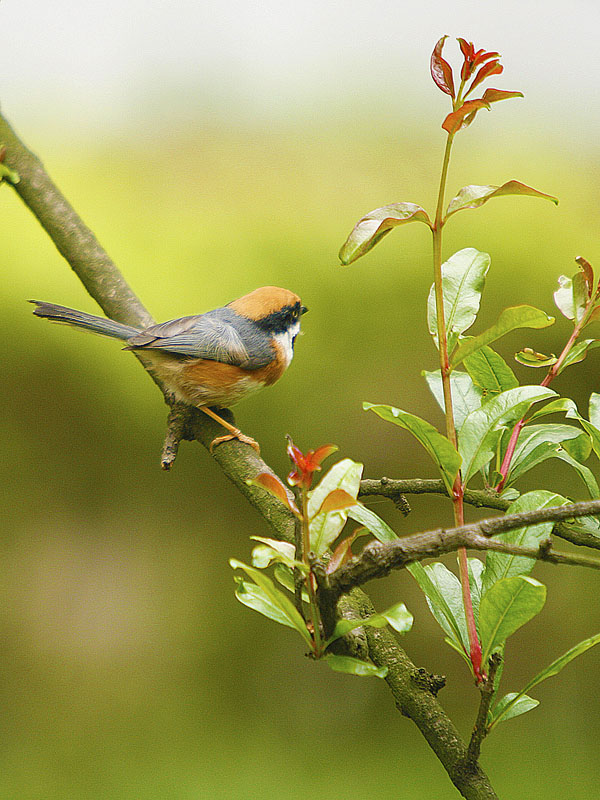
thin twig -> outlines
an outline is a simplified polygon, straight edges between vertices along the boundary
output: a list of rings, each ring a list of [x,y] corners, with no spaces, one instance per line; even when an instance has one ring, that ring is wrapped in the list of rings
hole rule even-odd
[[[440,494],[448,497],[448,492],[442,479],[391,479],[383,476],[381,479],[362,479],[360,486],[359,497],[382,496],[396,502],[398,498],[405,494]],[[502,498],[495,492],[480,490],[472,490],[466,489],[464,495],[464,501],[476,507],[485,507],[506,510],[511,503],[507,500]]]
[[[161,465],[162,469],[167,471],[170,469],[176,458],[181,440],[186,438],[186,428],[190,419],[190,407],[180,403],[173,403],[170,408],[167,423],[167,429],[163,446],[161,460]]]

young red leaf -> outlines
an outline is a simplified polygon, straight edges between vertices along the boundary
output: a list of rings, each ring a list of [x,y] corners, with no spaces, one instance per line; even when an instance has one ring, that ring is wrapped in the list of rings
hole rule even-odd
[[[498,60],[494,60],[483,65],[479,70],[470,88],[465,96],[469,94],[482,82],[491,75],[499,74],[503,71],[503,67]]]
[[[508,91],[491,88],[487,88],[484,93],[481,99],[486,103],[491,103],[501,101],[501,100],[519,97],[524,97],[523,93],[516,91]]]
[[[464,59],[461,71],[461,80],[464,82],[469,78],[472,72],[472,63],[475,53],[473,44],[460,37],[457,39]]]
[[[458,109],[447,116],[442,124],[442,128],[450,134],[454,134],[462,127],[471,122],[466,123],[464,119],[482,108],[489,108],[489,103],[480,98],[476,100],[468,100]]]
[[[299,511],[295,504],[288,496],[287,490],[281,481],[271,473],[264,472],[259,474],[253,479],[247,482],[250,485],[256,485],[266,490],[273,496],[280,500],[293,513],[298,515]]]
[[[498,59],[501,55],[497,52],[486,52],[482,49],[476,53],[473,59],[473,68],[475,68],[486,61],[493,59]]]
[[[311,463],[320,466],[324,460],[338,450],[337,446],[332,444],[328,444],[319,447],[312,453],[311,458]]]
[[[351,545],[357,537],[369,533],[363,526],[355,530],[352,534],[341,541],[336,547],[326,567],[326,571],[329,575],[334,572],[341,566],[349,561],[352,556]]]
[[[335,489],[326,496],[318,510],[316,515],[322,513],[327,513],[344,510],[358,504],[358,500],[343,489]]]
[[[441,53],[443,46],[447,36],[443,36],[436,44],[431,56],[430,67],[432,78],[440,90],[449,95],[454,99],[455,93],[452,69],[449,63],[442,58]]]
[[[292,439],[288,436],[288,442],[287,451],[290,458],[296,467],[288,476],[288,483],[293,486],[301,485],[307,488],[311,487],[314,471],[321,471],[321,462],[338,449],[336,445],[325,445],[318,448],[314,451],[310,450],[304,453],[293,443]]]
[[[475,52],[473,43],[469,42],[459,36],[457,39],[462,53],[465,60],[471,62],[475,56]]]
[[[463,121],[461,128],[465,128],[471,125],[471,124],[474,120],[477,113],[477,111],[480,109],[476,109],[466,116]]]

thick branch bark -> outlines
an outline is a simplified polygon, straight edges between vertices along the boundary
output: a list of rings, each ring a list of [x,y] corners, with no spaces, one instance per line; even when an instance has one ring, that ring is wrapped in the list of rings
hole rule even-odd
[[[383,477],[379,480],[375,479],[366,479],[361,482],[359,497],[382,496],[397,502],[398,498],[406,494],[437,494],[449,496],[442,479],[391,479]],[[478,508],[482,507],[506,511],[512,502],[505,499],[493,491],[466,489],[464,495],[464,501],[469,504]],[[600,549],[600,538],[581,528],[577,529],[563,523],[558,522],[554,527],[553,532],[557,536],[578,546],[585,546],[595,549]]]
[[[15,188],[23,200],[43,226],[61,253],[76,273],[88,291],[110,318],[132,325],[146,325],[152,322],[150,315],[129,287],[119,271],[92,234],[46,174],[40,161],[23,145],[7,122],[0,115],[0,143],[7,144],[6,165],[20,173],[21,181]],[[496,796],[479,764],[468,764],[467,751],[452,723],[431,693],[419,686],[413,677],[418,672],[389,632],[377,631],[375,636],[368,628],[369,654],[375,663],[388,668],[388,681],[399,709],[415,722],[446,769],[453,782],[467,800],[493,800]],[[247,481],[259,473],[272,471],[251,447],[235,441],[220,444],[214,451],[213,457],[239,490],[257,509],[280,537],[289,541],[294,540],[294,520],[283,504],[258,487],[247,485]],[[169,431],[162,459],[169,466],[180,438],[192,438],[206,446],[222,431],[219,426],[196,409],[189,409],[189,418],[183,421],[171,415]],[[358,589],[351,599],[359,617],[363,606],[369,606],[368,598]]]
[[[600,560],[552,552],[550,539],[541,544],[539,548],[528,548],[490,539],[492,535],[547,521],[555,521],[600,514],[600,499],[564,506],[544,508],[533,511],[493,518],[451,529],[438,529],[409,536],[387,543],[373,542],[366,547],[361,554],[329,576],[328,584],[325,588],[328,603],[334,601],[342,594],[375,578],[382,577],[411,563],[457,550],[462,547],[480,550],[491,550],[550,562],[584,566],[600,569]]]
[[[435,696],[439,687],[439,679],[417,668],[398,644],[394,635],[388,628],[365,627],[365,631],[371,659],[378,666],[388,666],[387,682],[399,711],[414,721],[446,770],[452,782],[463,796],[472,800],[497,800],[497,796],[480,766],[469,758],[468,750],[451,720],[446,715]],[[366,617],[376,612],[369,599],[361,590],[354,589],[350,596],[358,612],[357,616]]]

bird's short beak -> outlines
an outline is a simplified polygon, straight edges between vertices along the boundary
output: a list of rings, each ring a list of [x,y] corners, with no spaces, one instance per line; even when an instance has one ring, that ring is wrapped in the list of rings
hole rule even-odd
[[[301,314],[305,314],[308,310],[308,308],[304,306],[301,306]]]

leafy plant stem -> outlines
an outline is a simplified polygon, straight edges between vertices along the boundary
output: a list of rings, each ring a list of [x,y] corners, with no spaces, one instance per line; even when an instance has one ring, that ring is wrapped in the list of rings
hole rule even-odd
[[[301,518],[302,540],[302,560],[309,569],[306,579],[306,586],[309,599],[310,615],[310,621],[313,629],[312,633],[314,645],[314,654],[316,658],[320,658],[323,650],[323,646],[320,628],[320,617],[316,593],[316,587],[310,560],[310,537],[308,503],[308,491],[306,487],[302,485],[301,492]]]
[[[579,336],[582,330],[587,323],[591,314],[594,309],[595,301],[595,296],[592,296],[588,301],[585,311],[581,319],[575,326],[573,331],[563,350],[555,363],[550,368],[541,385],[545,387],[549,385],[559,372],[562,365]]]
[[[481,697],[480,704],[475,724],[468,747],[467,758],[471,763],[475,763],[479,758],[482,741],[491,729],[487,727],[487,720],[491,703],[495,694],[495,689],[494,687],[496,675],[501,662],[501,657],[499,653],[495,653],[490,659],[489,673],[480,686]]]
[[[558,374],[563,363],[576,342],[583,328],[585,327],[594,308],[594,295],[588,301],[585,311],[582,317],[575,326],[569,338],[557,360],[550,368],[540,385],[547,388],[553,380]],[[500,469],[501,478],[496,487],[496,492],[501,492],[504,488],[508,475],[520,433],[525,424],[525,419],[523,416],[516,424],[512,431]]]
[[[448,134],[444,154],[434,223],[432,228],[433,245],[434,288],[436,301],[437,329],[439,348],[439,355],[444,401],[447,438],[457,449],[457,435],[454,421],[447,336],[445,319],[442,276],[442,237],[444,222],[444,199],[453,138],[453,134]],[[481,648],[476,629],[469,582],[466,549],[462,547],[458,552],[459,572],[469,640],[470,657],[476,679],[481,681]],[[452,494],[455,526],[464,525],[464,508],[463,499],[464,489],[459,471],[454,484]]]

